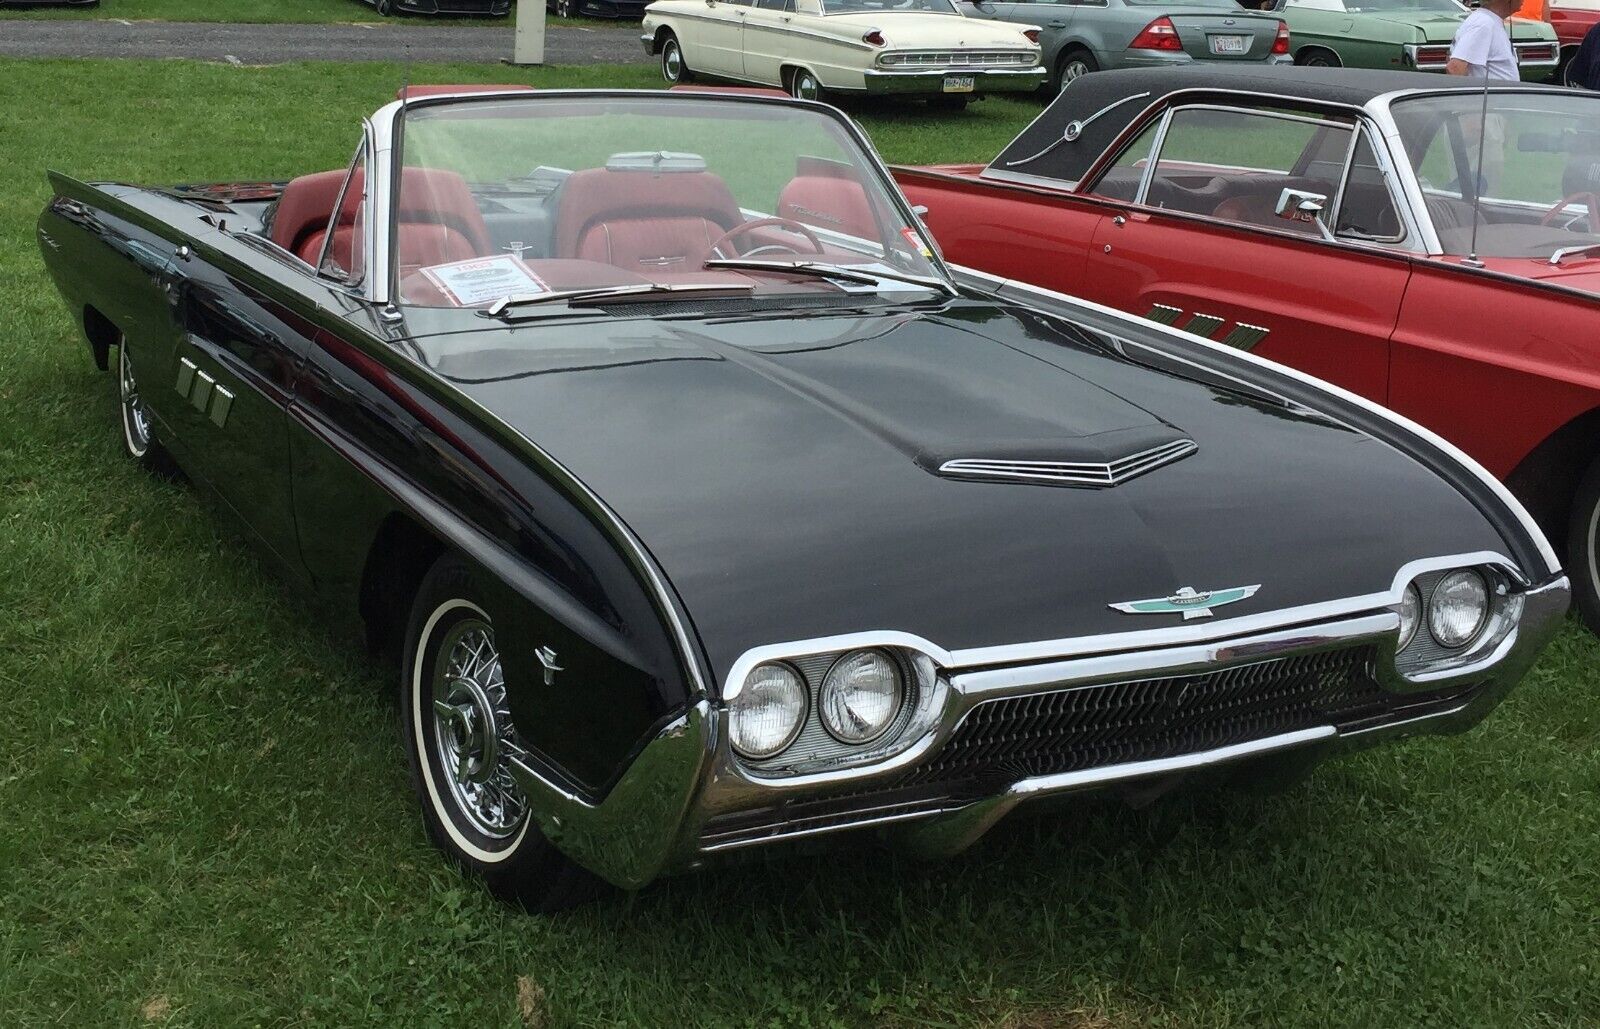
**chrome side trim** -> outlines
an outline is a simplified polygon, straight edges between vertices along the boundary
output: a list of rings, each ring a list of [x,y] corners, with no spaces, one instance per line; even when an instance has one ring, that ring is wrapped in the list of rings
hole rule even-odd
[[[1563,570],[1560,562],[1542,531],[1524,507],[1505,486],[1474,459],[1451,443],[1420,424],[1340,387],[1249,352],[1225,348],[1221,343],[1206,339],[1100,304],[1015,280],[1009,280],[960,265],[950,265],[958,277],[973,285],[994,290],[1010,288],[1051,301],[1095,312],[1195,346],[1230,353],[1238,359],[1267,369],[1327,393],[1388,421],[1455,460],[1491,491],[1507,508],[1522,527],[1545,563],[1544,576],[1555,576]],[[1498,558],[1499,563],[1515,568],[1506,558]]]

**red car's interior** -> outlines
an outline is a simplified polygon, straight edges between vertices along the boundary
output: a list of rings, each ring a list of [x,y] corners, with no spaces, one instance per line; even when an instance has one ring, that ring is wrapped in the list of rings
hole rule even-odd
[[[710,171],[659,173],[603,167],[566,173],[549,199],[553,209],[548,245],[532,245],[528,261],[555,288],[712,276],[702,268],[720,239],[749,220],[723,179]],[[422,303],[440,302],[440,296],[416,273],[425,268],[504,253],[509,247],[497,242],[467,181],[452,171],[406,166],[398,190],[394,240],[404,294]],[[351,270],[363,184],[358,170],[335,218],[331,217],[349,172],[336,170],[302,176],[287,183],[269,219],[270,239],[312,265]],[[848,168],[803,159],[779,194],[776,215],[809,228],[874,240],[880,238],[879,223],[865,190]],[[745,254],[764,248],[803,254],[818,251],[861,260],[860,254],[825,243],[780,224],[738,233],[717,249],[722,256]],[[334,236],[324,255],[330,223]]]

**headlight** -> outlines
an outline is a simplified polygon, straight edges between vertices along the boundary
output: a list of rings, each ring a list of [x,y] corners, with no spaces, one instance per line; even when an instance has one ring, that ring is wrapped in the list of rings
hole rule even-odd
[[[1422,613],[1422,604],[1420,594],[1414,582],[1407,586],[1399,609],[1400,621],[1399,637],[1397,650],[1404,650],[1413,641]]]
[[[778,754],[791,744],[804,724],[807,707],[807,691],[804,679],[795,669],[785,664],[770,663],[757,666],[746,678],[741,690],[731,703],[730,738],[734,748],[749,759],[764,759]]]
[[[1440,580],[1431,597],[1428,616],[1430,632],[1441,646],[1451,649],[1463,647],[1476,637],[1486,622],[1489,606],[1489,591],[1483,576],[1476,571],[1463,570],[1450,573]]]
[[[865,744],[883,735],[895,721],[903,705],[904,691],[900,669],[889,656],[878,650],[862,650],[849,653],[837,660],[825,676],[819,695],[819,713],[823,726],[833,737],[846,744]]]

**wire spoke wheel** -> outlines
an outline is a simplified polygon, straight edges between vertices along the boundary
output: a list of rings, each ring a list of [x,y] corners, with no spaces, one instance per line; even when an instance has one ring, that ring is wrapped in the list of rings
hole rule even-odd
[[[151,437],[150,417],[139,390],[126,343],[118,347],[118,383],[121,417],[126,445],[129,452],[134,458],[143,458],[150,449]]]
[[[447,789],[459,812],[477,832],[497,840],[509,838],[520,829],[528,814],[526,797],[509,772],[509,754],[518,745],[507,702],[506,686],[492,629],[486,621],[473,617],[456,622],[441,639],[430,682],[435,752]]]

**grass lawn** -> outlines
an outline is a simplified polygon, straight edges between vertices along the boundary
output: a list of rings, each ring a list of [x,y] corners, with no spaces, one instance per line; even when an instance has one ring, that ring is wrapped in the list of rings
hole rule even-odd
[[[488,26],[509,26],[513,19],[486,17],[399,16],[386,19],[379,16],[371,5],[361,0],[102,0],[99,6],[90,8],[52,7],[0,8],[0,18],[78,19],[103,18],[143,20],[260,23],[346,23],[359,22],[422,26],[442,24]],[[593,25],[618,24],[586,18],[558,19],[551,14],[550,23],[556,25]]]
[[[799,857],[673,880],[546,920],[511,913],[454,872],[426,845],[406,782],[389,682],[346,641],[329,638],[236,543],[220,535],[190,489],[147,479],[119,458],[111,381],[97,373],[40,265],[32,224],[47,195],[42,169],[142,182],[275,177],[342,165],[354,143],[357,119],[393,94],[398,66],[321,64],[246,70],[198,63],[0,61],[0,682],[0,1025],[640,1025],[1124,1027],[1137,1025],[1552,1026],[1600,1024],[1600,753],[1600,646],[1572,626],[1488,724],[1461,738],[1420,740],[1331,765],[1285,796],[1187,795],[1136,812],[1105,802],[1004,825],[961,859],[929,866],[874,852]],[[1026,102],[988,101],[959,116],[894,106],[861,112],[886,157],[900,161],[984,160],[1036,109]],[[516,72],[533,83],[654,85],[653,68]],[[420,81],[504,80],[506,68],[418,68]]]

